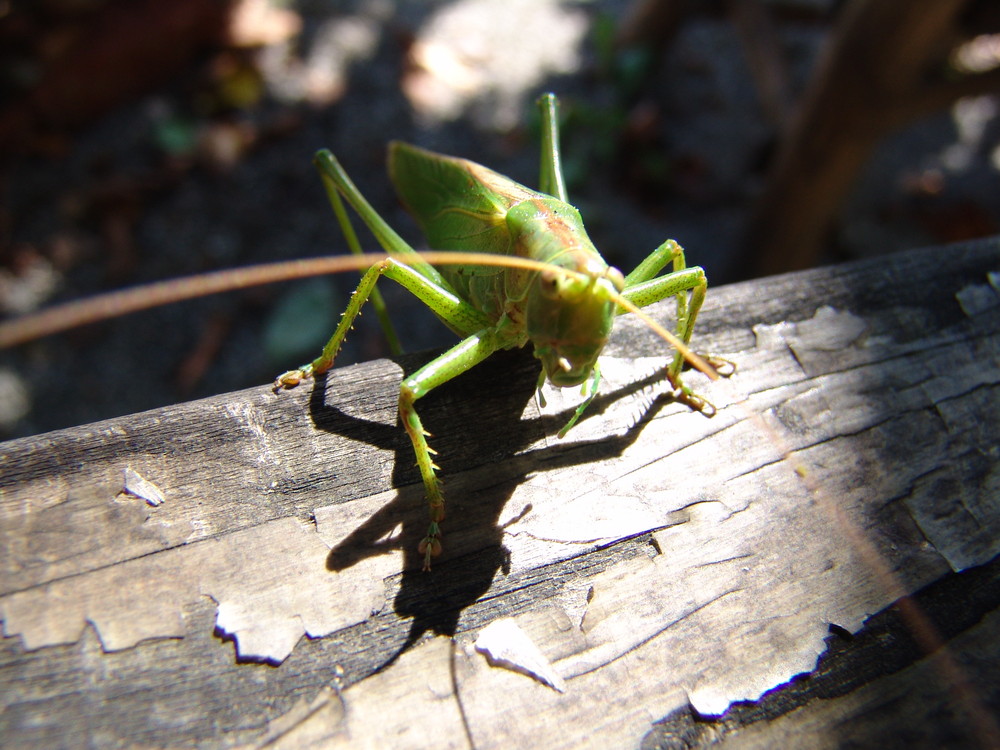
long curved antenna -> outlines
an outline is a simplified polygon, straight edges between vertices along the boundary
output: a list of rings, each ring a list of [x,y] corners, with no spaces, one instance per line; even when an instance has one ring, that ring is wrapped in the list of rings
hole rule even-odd
[[[0,348],[7,348],[76,327],[164,305],[219,293],[279,282],[353,270],[363,270],[390,257],[402,263],[413,260],[413,254],[368,253],[360,255],[342,255],[278,262],[225,270],[138,286],[67,303],[0,323]],[[567,275],[584,275],[543,262],[525,258],[485,253],[428,250],[417,253],[427,263],[437,265],[487,265],[535,270],[554,270]],[[714,368],[645,312],[619,295],[612,295],[613,301],[638,317],[655,333],[680,352],[691,365],[713,380],[719,378]]]
[[[390,257],[402,263],[412,260],[412,254],[405,256],[382,253],[369,253],[361,255],[342,255],[278,262],[212,272],[133,287],[67,303],[0,323],[0,348],[6,348],[76,327],[164,305],[219,293],[284,281],[354,270],[363,270]],[[445,251],[427,251],[419,254],[426,262],[438,265],[489,265],[540,270],[551,269],[549,264],[528,259],[494,254]]]

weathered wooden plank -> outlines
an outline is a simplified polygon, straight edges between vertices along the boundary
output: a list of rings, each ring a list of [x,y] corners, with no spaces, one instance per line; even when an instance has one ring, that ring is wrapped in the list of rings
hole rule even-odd
[[[1,731],[23,745],[245,743],[420,746],[635,745],[662,719],[690,705],[710,715],[812,669],[832,623],[849,632],[900,596],[996,556],[1000,530],[997,483],[1000,297],[996,291],[1000,244],[988,240],[713,289],[698,329],[698,348],[731,357],[740,367],[732,381],[701,387],[720,409],[710,420],[668,402],[656,377],[664,347],[640,325],[623,318],[604,360],[606,383],[592,413],[563,442],[554,438],[569,408],[557,393],[541,410],[532,395],[537,370],[525,353],[502,354],[420,402],[444,471],[449,508],[445,555],[431,574],[420,573],[415,547],[427,524],[412,452],[395,416],[397,383],[423,356],[335,370],[317,385],[278,395],[264,387],[0,445],[1,609],[6,637],[0,645]],[[565,694],[489,663],[471,646],[477,631],[500,616],[513,616],[567,682]],[[163,504],[119,494],[127,468],[158,487]]]

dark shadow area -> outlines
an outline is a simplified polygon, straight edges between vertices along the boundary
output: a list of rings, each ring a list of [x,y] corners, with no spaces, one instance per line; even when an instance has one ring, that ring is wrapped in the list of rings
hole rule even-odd
[[[413,620],[404,645],[383,666],[390,663],[425,634],[454,635],[463,610],[487,593],[498,571],[509,572],[509,553],[502,544],[504,530],[498,520],[517,485],[530,473],[613,458],[638,439],[645,424],[672,398],[666,395],[651,399],[634,425],[624,436],[574,442],[571,431],[561,446],[522,453],[527,446],[562,427],[572,412],[527,421],[520,419],[528,400],[534,397],[539,365],[527,350],[498,353],[473,370],[444,385],[416,403],[425,427],[433,433],[430,443],[435,448],[448,512],[442,525],[444,553],[429,572],[422,571],[423,559],[416,548],[426,532],[428,522],[422,484],[415,466],[412,446],[400,424],[390,427],[350,416],[325,402],[324,379],[317,379],[309,410],[317,428],[395,451],[393,481],[398,495],[329,552],[327,568],[341,571],[389,549],[403,549],[405,562],[393,608],[399,617]],[[655,373],[624,388],[598,395],[582,419],[597,417],[613,403],[662,381],[661,374]],[[488,466],[497,466],[496,484],[474,490],[476,496],[462,495],[463,474]],[[402,522],[402,533],[385,542],[387,535]],[[415,357],[405,357],[406,372],[413,372]],[[465,546],[466,528],[474,538],[474,548]],[[460,552],[452,557],[448,552],[456,547]]]

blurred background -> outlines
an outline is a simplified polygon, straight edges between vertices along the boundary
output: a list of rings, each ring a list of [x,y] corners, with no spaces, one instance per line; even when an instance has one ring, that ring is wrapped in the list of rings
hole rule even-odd
[[[0,0],[0,313],[11,315],[141,282],[260,262],[347,252],[310,159],[317,148],[330,147],[374,206],[406,239],[421,247],[415,225],[398,205],[385,172],[385,144],[394,138],[478,161],[532,187],[538,174],[537,95],[553,90],[562,101],[564,158],[570,195],[604,257],[626,272],[668,236],[679,240],[714,285],[803,267],[995,234],[1000,223],[1000,5],[992,0],[365,0]],[[270,382],[276,374],[313,357],[332,330],[358,277],[348,274],[188,302],[77,330],[0,353],[0,437],[18,437]],[[408,352],[447,345],[455,338],[403,290],[381,286]],[[337,362],[342,366],[388,353],[373,315],[364,315]],[[364,233],[365,249],[379,249]]]

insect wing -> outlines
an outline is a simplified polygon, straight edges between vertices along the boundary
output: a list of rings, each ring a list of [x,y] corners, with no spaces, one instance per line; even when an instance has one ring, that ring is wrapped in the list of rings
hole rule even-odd
[[[545,197],[485,167],[467,160],[442,155],[400,142],[392,142],[389,151],[389,169],[390,177],[403,203],[419,223],[431,248],[436,250],[475,251],[502,254],[510,254],[511,238],[506,218],[509,208],[525,200]],[[478,266],[464,268],[462,273],[476,275],[495,275],[503,270],[497,267]]]

